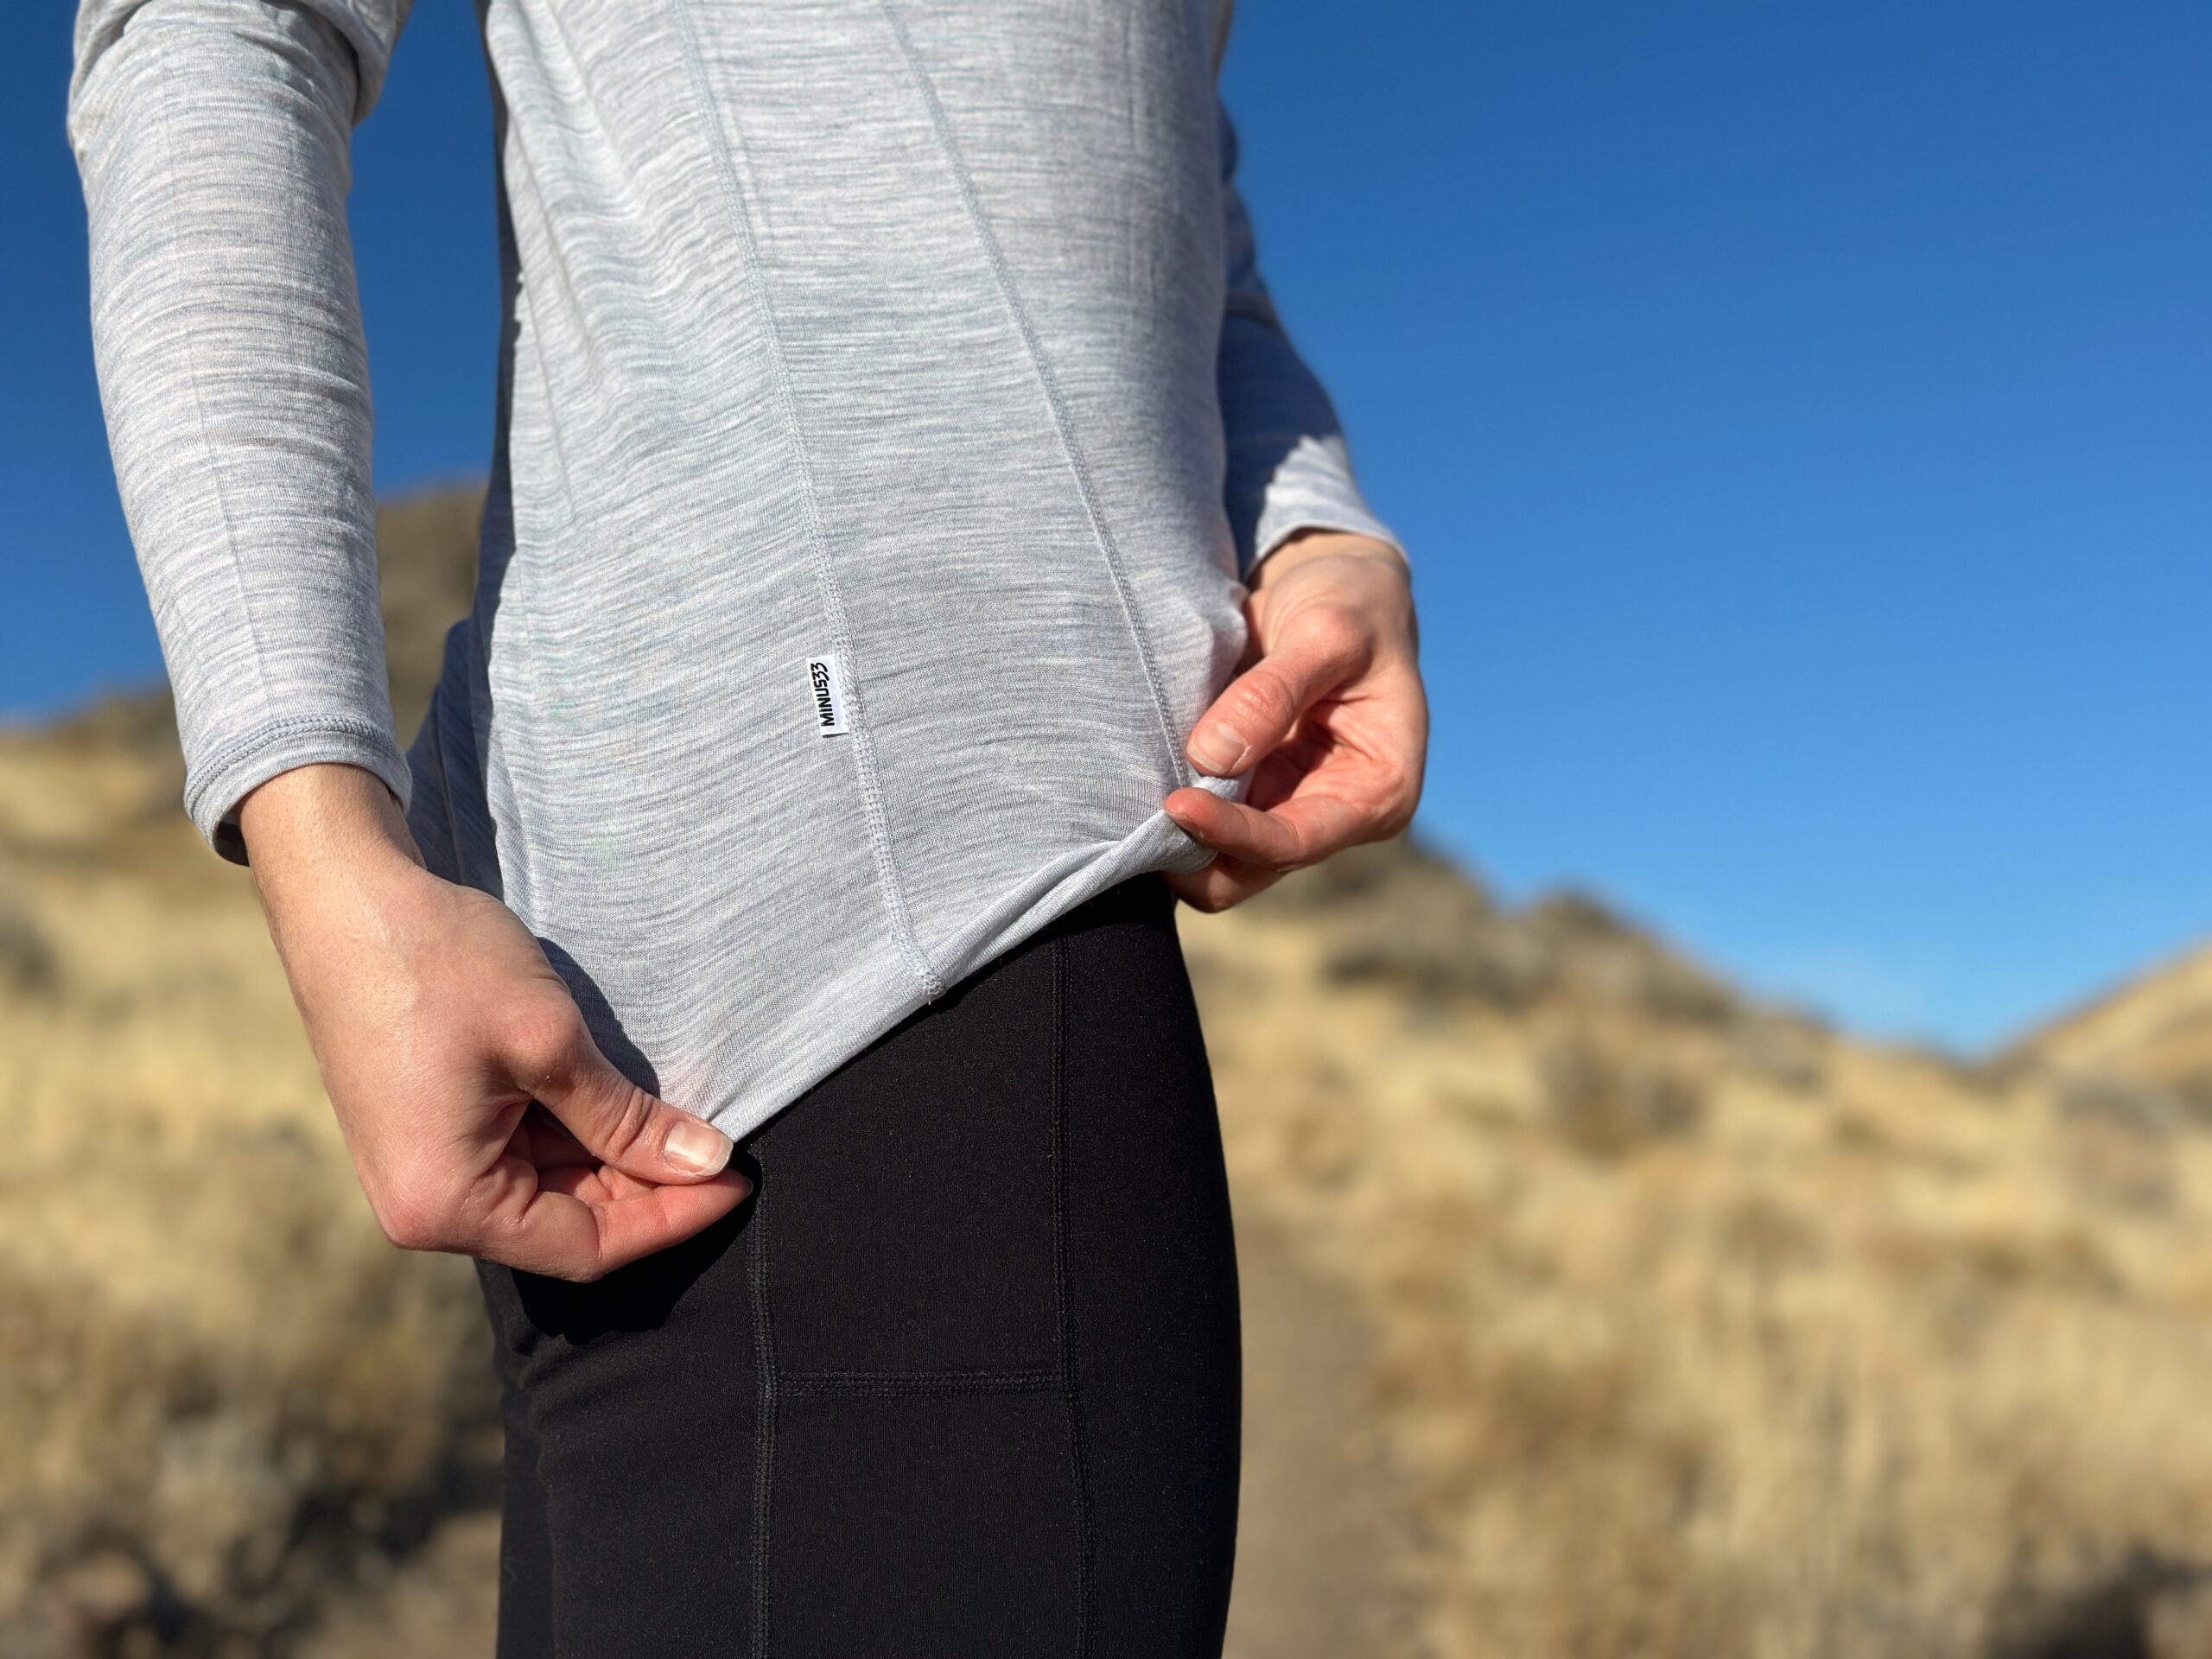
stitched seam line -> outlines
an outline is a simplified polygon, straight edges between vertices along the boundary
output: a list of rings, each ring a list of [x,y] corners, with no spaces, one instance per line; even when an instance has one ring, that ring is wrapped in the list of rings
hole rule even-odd
[[[1062,1382],[1058,1369],[1029,1370],[919,1372],[820,1371],[785,1373],[778,1377],[779,1394],[785,1396],[893,1397],[1024,1394],[1055,1390]]]
[[[1067,1229],[1068,1127],[1066,1038],[1071,949],[1065,933],[1052,939],[1052,1137],[1053,1174],[1052,1223],[1058,1379],[1066,1408],[1076,1525],[1077,1580],[1076,1659],[1084,1659],[1090,1651],[1093,1588],[1094,1522],[1084,1420],[1076,1371],[1076,1337]]]
[[[827,537],[810,458],[798,420],[797,401],[753,228],[729,150],[728,137],[708,81],[686,0],[671,0],[679,43],[719,178],[726,208],[760,308],[763,336],[803,503],[810,561],[832,647],[850,671],[846,688],[855,766],[878,877],[894,940],[922,985],[925,1000],[935,1001],[945,987],[914,937],[897,873],[878,777],[858,666],[842,603],[829,560]]]
[[[363,743],[399,779],[408,775],[404,757],[389,734],[372,722],[347,715],[286,716],[261,723],[243,737],[227,743],[207,760],[189,767],[189,785],[181,800],[185,811],[196,821],[212,792],[219,788],[228,793],[227,774],[245,763],[256,760],[283,739],[309,733],[353,739]]]
[[[753,1150],[756,1171],[754,1209],[747,1230],[751,1238],[748,1287],[753,1319],[759,1377],[758,1407],[759,1426],[755,1451],[752,1563],[753,1624],[751,1650],[754,1659],[766,1659],[770,1624],[768,1560],[779,1382],[770,1319],[767,1248],[765,1227],[765,1155],[756,1141]]]
[[[1151,696],[1170,776],[1179,786],[1189,786],[1192,779],[1170,723],[1163,684],[1141,624],[1118,550],[1101,510],[1089,467],[1077,444],[1065,402],[1028,315],[1019,296],[997,238],[983,213],[979,194],[952,139],[949,121],[901,18],[888,0],[878,0],[880,10],[929,113],[934,138],[953,177],[977,239],[987,257],[1004,302],[1022,340],[1099,550],[1112,582],[1129,638],[1138,658]]]
[[[211,775],[283,736],[302,731],[317,730],[362,738],[385,750],[394,747],[391,737],[373,721],[340,714],[284,716],[262,722],[244,736],[224,746],[203,763],[205,771]]]

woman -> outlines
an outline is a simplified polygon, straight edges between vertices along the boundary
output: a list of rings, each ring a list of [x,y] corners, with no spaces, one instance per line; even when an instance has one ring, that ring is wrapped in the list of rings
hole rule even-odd
[[[1210,1077],[1173,924],[1174,898],[1215,911],[1345,845],[1401,830],[1417,798],[1426,734],[1404,555],[1361,501],[1326,397],[1289,346],[1257,276],[1215,83],[1229,7],[1205,0],[480,0],[494,97],[505,328],[477,592],[412,747],[399,749],[385,691],[372,537],[369,391],[344,211],[350,131],[375,103],[409,0],[81,0],[68,118],[89,206],[96,353],[120,487],[175,690],[191,817],[219,854],[250,866],[369,1201],[396,1244],[474,1255],[493,1323],[507,1428],[501,1655],[1217,1654],[1233,1554],[1238,1399],[1235,1262]]]

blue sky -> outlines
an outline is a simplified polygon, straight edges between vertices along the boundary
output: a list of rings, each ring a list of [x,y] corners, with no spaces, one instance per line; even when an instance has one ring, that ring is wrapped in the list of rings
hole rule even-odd
[[[1516,899],[1561,881],[1592,886],[1732,974],[1875,1033],[1981,1045],[2212,931],[2212,10],[2196,3],[1937,0],[1668,0],[1512,4],[1243,0],[1226,79],[1265,269],[1294,334],[1337,394],[1369,493],[1414,547],[1438,729],[1422,826]],[[60,124],[70,6],[32,7],[0,69],[0,314],[10,318],[0,418],[0,711],[39,712],[159,671],[159,655],[114,497],[86,335],[81,200]],[[383,105],[359,134],[353,218],[371,340],[384,488],[481,472],[488,447],[496,294],[484,75],[467,0],[419,0]]]

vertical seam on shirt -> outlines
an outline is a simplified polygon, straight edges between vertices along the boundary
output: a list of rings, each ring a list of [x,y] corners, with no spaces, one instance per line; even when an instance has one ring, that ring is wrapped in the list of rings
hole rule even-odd
[[[767,1659],[770,1624],[769,1592],[769,1539],[772,1510],[772,1488],[779,1388],[770,1313],[767,1246],[765,1227],[765,1158],[757,1142],[754,1147],[756,1191],[748,1226],[751,1257],[748,1266],[748,1289],[753,1319],[758,1378],[759,1429],[755,1445],[751,1573],[753,1604],[751,1650],[753,1659]]]
[[[1052,944],[1052,1037],[1051,1100],[1053,1179],[1052,1231],[1057,1325],[1057,1366],[1066,1413],[1074,1506],[1077,1591],[1075,1659],[1085,1659],[1090,1649],[1094,1517],[1087,1463],[1088,1454],[1076,1366],[1076,1338],[1068,1234],[1068,1115],[1066,1045],[1071,951],[1065,934],[1055,934]]]
[[[1117,545],[1100,506],[1090,469],[1077,440],[1064,397],[983,208],[978,193],[951,135],[949,120],[904,22],[889,0],[879,0],[880,9],[928,112],[934,140],[951,174],[975,233],[990,266],[1003,302],[1016,327],[1051,416],[1097,546],[1109,573],[1131,643],[1138,658],[1151,696],[1171,777],[1179,786],[1188,786],[1192,777],[1169,720],[1163,683],[1137,613]]]
[[[875,764],[860,670],[845,613],[829,558],[826,534],[810,460],[798,418],[797,400],[753,226],[729,151],[729,135],[711,92],[686,0],[670,0],[678,42],[722,189],[724,202],[756,296],[785,431],[792,456],[803,504],[810,561],[832,646],[850,671],[844,689],[849,709],[854,760],[879,881],[894,940],[922,986],[925,1000],[934,1001],[944,994],[944,984],[914,936],[899,881]]]

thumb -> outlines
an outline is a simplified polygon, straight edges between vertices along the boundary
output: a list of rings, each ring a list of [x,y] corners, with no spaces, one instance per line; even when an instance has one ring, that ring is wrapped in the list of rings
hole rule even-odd
[[[698,1182],[715,1176],[728,1165],[734,1147],[730,1139],[698,1117],[677,1109],[632,1082],[607,1060],[590,1035],[579,1014],[558,1046],[552,1064],[539,1070],[532,1094],[594,1157],[637,1179],[658,1184]]]
[[[1356,617],[1332,606],[1310,605],[1284,619],[1278,637],[1255,665],[1230,683],[1197,723],[1186,744],[1186,756],[1197,769],[1217,776],[1236,776],[1276,749],[1311,704],[1359,672],[1372,656],[1372,634]]]

